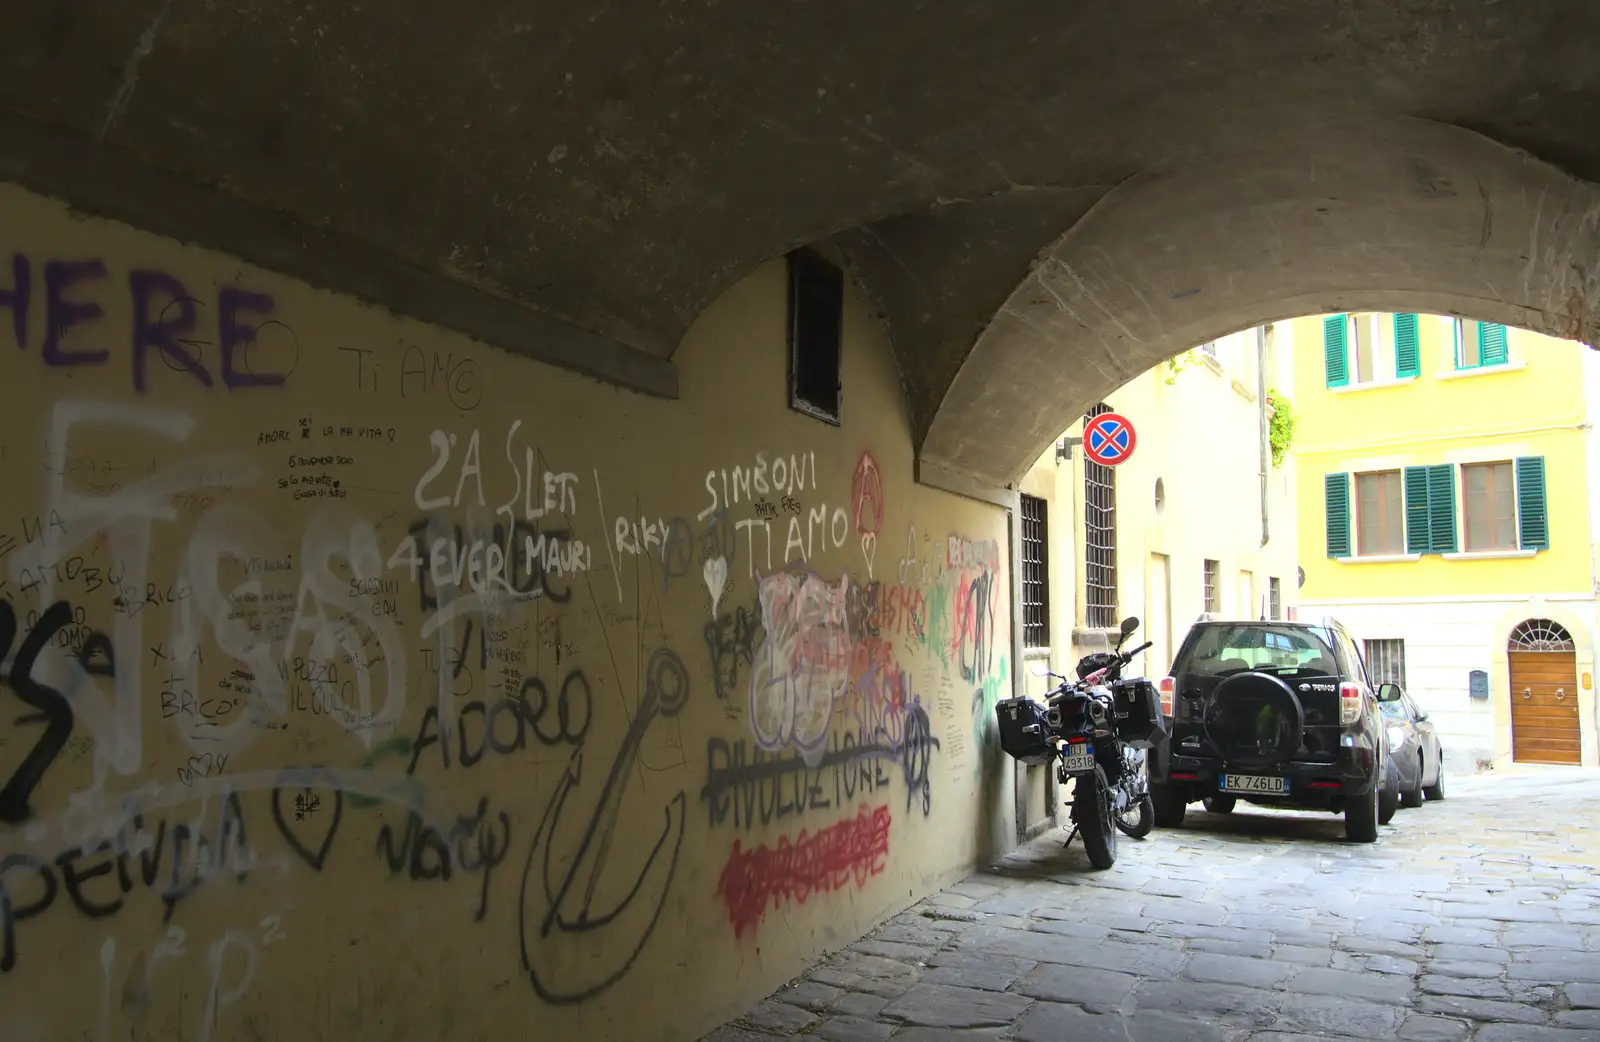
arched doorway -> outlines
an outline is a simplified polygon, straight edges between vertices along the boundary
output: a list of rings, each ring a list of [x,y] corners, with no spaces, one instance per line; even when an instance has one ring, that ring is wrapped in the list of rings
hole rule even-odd
[[[1568,630],[1550,619],[1529,619],[1519,624],[1512,633],[1508,645],[1512,734],[1512,759],[1517,762],[1580,764],[1581,743],[1575,642]]]

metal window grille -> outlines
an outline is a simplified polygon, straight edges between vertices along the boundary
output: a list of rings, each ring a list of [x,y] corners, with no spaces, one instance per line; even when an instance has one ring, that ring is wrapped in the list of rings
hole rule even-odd
[[[1025,644],[1030,647],[1043,647],[1049,644],[1049,608],[1047,504],[1044,499],[1024,494],[1021,498],[1021,531],[1023,586],[1022,594]]]
[[[1205,613],[1220,614],[1221,609],[1220,586],[1220,561],[1205,558],[1203,565],[1203,600]]]
[[[1364,640],[1364,647],[1369,676],[1372,684],[1394,683],[1404,688],[1406,684],[1405,657],[1404,641],[1400,639]]]
[[[1280,579],[1276,577],[1269,577],[1269,618],[1273,620],[1281,620],[1283,616]]]
[[[1514,630],[1509,642],[1511,650],[1520,651],[1574,651],[1575,645],[1572,636],[1566,629],[1556,622],[1545,619],[1531,619],[1523,622]]]
[[[1086,625],[1091,628],[1111,628],[1117,625],[1116,507],[1115,469],[1085,459],[1085,541]],[[1102,403],[1085,414],[1086,423],[1096,416],[1112,410]]]

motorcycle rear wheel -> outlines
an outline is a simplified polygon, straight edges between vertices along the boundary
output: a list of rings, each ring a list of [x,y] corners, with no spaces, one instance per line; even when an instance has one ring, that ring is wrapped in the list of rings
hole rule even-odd
[[[1155,824],[1155,811],[1153,798],[1149,794],[1145,794],[1132,803],[1127,810],[1115,818],[1116,827],[1130,838],[1141,839],[1148,835],[1153,829]]]
[[[1103,768],[1096,764],[1094,774],[1079,776],[1083,791],[1074,790],[1074,808],[1078,815],[1078,825],[1091,865],[1097,870],[1106,870],[1114,865],[1117,855],[1117,829],[1114,824],[1116,817],[1109,794],[1109,786]]]

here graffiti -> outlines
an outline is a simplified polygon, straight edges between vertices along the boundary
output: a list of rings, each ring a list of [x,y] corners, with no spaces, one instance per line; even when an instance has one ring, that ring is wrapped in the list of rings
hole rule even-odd
[[[132,319],[126,342],[130,344],[133,390],[145,393],[151,357],[157,357],[171,370],[188,373],[206,388],[214,387],[214,379],[203,358],[207,341],[197,339],[198,309],[204,306],[175,276],[156,270],[133,270],[125,277]],[[227,285],[218,289],[215,301],[222,384],[229,389],[282,386],[298,361],[298,341],[290,327],[272,317],[275,304],[270,296]],[[109,275],[103,259],[72,260],[50,259],[42,265],[43,331],[41,358],[51,368],[107,365],[112,352],[105,347],[68,346],[71,332],[97,326],[105,314],[101,305],[87,298]],[[35,299],[33,280],[34,264],[25,253],[12,254],[10,288],[0,283],[0,309],[10,310],[13,338],[19,350],[29,347],[30,319]],[[94,329],[95,344],[103,345],[107,338],[102,330]]]
[[[781,837],[773,848],[764,844],[745,852],[737,838],[719,878],[717,890],[737,939],[753,932],[768,909],[780,907],[786,900],[803,905],[812,894],[823,894],[844,889],[853,882],[858,890],[884,870],[889,851],[890,810],[886,805],[873,808],[862,802],[857,813],[813,834],[804,829],[792,840],[787,836]]]

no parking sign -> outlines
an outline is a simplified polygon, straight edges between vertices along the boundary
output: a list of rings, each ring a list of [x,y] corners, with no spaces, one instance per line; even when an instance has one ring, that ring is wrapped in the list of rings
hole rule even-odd
[[[1083,446],[1086,457],[1094,462],[1107,466],[1116,466],[1126,461],[1133,453],[1137,443],[1136,432],[1130,420],[1120,414],[1107,412],[1097,415],[1090,420],[1083,437]]]

